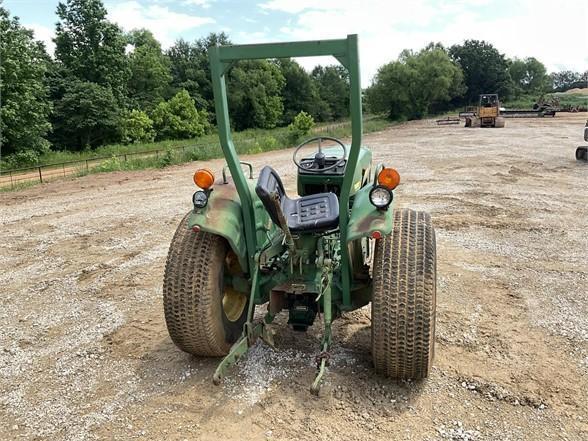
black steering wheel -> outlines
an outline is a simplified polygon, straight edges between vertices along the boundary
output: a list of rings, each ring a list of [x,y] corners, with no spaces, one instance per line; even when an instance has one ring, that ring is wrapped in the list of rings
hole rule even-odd
[[[314,173],[318,174],[335,168],[341,164],[344,163],[347,156],[347,148],[343,142],[336,138],[323,136],[319,136],[307,140],[300,144],[295,150],[293,154],[293,161],[299,170],[309,173]],[[326,157],[322,150],[322,146],[321,145],[323,140],[327,140],[335,142],[343,149],[343,156],[334,158],[337,160],[331,165],[325,167]],[[318,140],[318,151],[315,155],[313,163],[308,163],[309,166],[302,165],[297,159],[298,152],[305,146]],[[314,169],[309,167],[316,163],[318,168]]]

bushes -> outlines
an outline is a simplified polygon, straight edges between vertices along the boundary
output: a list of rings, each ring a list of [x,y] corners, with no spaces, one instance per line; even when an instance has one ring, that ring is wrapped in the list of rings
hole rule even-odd
[[[123,116],[121,123],[121,131],[122,141],[126,144],[140,142],[152,142],[155,137],[155,132],[153,128],[153,122],[145,112],[138,110],[133,110]]]
[[[158,104],[153,113],[152,117],[158,140],[165,139],[183,139],[199,137],[211,130],[206,110],[196,111],[195,103],[186,90],[182,90],[169,100]]]
[[[292,123],[288,127],[289,134],[289,138],[290,142],[294,143],[301,137],[308,134],[314,126],[314,120],[312,116],[302,110],[294,119]]]
[[[96,172],[102,172],[119,171],[123,169],[123,163],[117,156],[113,155],[111,158],[100,163],[94,170]]]
[[[39,163],[39,155],[37,151],[33,150],[23,150],[12,154],[7,157],[7,163],[9,168],[18,168],[30,166],[35,165]]]

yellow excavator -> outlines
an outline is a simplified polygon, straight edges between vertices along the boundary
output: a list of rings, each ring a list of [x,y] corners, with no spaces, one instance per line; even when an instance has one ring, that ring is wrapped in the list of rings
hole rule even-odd
[[[505,121],[504,117],[500,116],[500,103],[497,94],[481,94],[479,100],[479,105],[476,111],[471,115],[466,117],[465,127],[488,127],[503,128],[505,125]]]

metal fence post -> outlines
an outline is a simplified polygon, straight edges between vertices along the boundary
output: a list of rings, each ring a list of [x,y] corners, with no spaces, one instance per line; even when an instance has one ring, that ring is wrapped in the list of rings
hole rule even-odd
[[[12,176],[12,172],[10,169],[9,174],[10,174],[11,188],[14,188],[13,180]]]
[[[62,164],[64,178],[66,176],[65,171],[65,163]]]
[[[85,160],[86,166],[86,171],[89,172],[89,168],[88,161],[87,159]]]
[[[39,166],[38,168],[40,183],[43,183],[42,176],[41,167]]]

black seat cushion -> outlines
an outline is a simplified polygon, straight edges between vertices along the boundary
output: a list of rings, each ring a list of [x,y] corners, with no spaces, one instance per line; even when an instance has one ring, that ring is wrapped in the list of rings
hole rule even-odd
[[[256,188],[256,192],[274,223],[283,228],[280,222],[272,196],[277,192],[280,202],[280,207],[286,220],[287,225],[291,232],[322,232],[337,229],[339,221],[339,205],[337,196],[332,193],[323,193],[304,196],[297,199],[290,199],[286,194],[281,179],[275,170],[267,165],[261,170]]]

